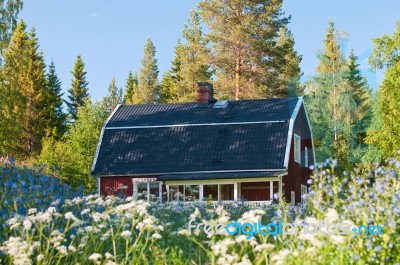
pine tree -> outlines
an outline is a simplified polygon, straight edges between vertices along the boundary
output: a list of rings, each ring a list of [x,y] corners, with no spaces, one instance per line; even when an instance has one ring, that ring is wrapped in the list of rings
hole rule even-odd
[[[108,88],[108,94],[104,97],[103,102],[105,110],[105,112],[109,114],[114,110],[117,105],[122,104],[123,98],[123,93],[122,89],[118,87],[116,83],[115,78],[113,78]]]
[[[45,136],[47,128],[46,120],[47,116],[46,103],[47,92],[46,85],[46,67],[42,52],[39,51],[38,39],[37,39],[35,30],[33,27],[29,33],[28,46],[28,67],[27,78],[23,92],[26,99],[26,111],[24,123],[24,132],[19,145],[23,154],[27,156],[30,156],[39,154],[41,149],[41,139]]]
[[[212,72],[210,70],[210,66],[206,65],[207,57],[207,52],[206,47],[207,43],[204,38],[201,26],[201,21],[199,13],[194,10],[190,11],[190,17],[184,27],[183,36],[185,41],[183,44],[177,43],[175,59],[173,63],[173,71],[177,74],[173,75],[176,77],[175,92],[178,101],[194,101],[198,82],[207,81],[211,79]]]
[[[70,116],[70,119],[75,120],[77,119],[77,111],[79,107],[83,106],[85,101],[88,97],[88,83],[86,80],[86,73],[84,70],[85,65],[80,55],[79,55],[76,60],[74,64],[73,71],[71,72],[73,76],[71,88],[68,91],[69,95],[68,96],[69,101],[66,102],[68,107],[68,111]]]
[[[160,103],[164,103],[175,102],[177,97],[177,95],[175,93],[175,87],[176,83],[173,76],[172,76],[170,72],[166,72],[163,76],[160,86]]]
[[[132,103],[138,104],[145,103],[149,104],[158,101],[158,73],[159,73],[157,64],[157,60],[155,57],[156,49],[152,41],[148,38],[144,47],[144,54],[143,58],[141,62],[142,66],[140,70],[139,75],[138,93],[135,93],[133,97],[135,101]]]
[[[67,116],[63,110],[63,98],[64,93],[62,93],[61,82],[57,76],[54,61],[51,61],[48,70],[46,77],[47,81],[47,93],[46,106],[48,118],[46,119],[48,123],[47,127],[48,129],[47,136],[55,138],[57,140],[62,137],[66,130],[66,120]]]
[[[199,5],[203,22],[207,24],[210,30],[206,35],[207,39],[211,42],[210,63],[216,71],[217,86],[224,91],[228,97],[236,99],[245,98],[270,97],[275,95],[281,81],[279,77],[284,63],[284,51],[277,44],[277,40],[280,29],[288,24],[290,18],[284,16],[282,9],[282,0],[262,1],[240,0],[225,1],[213,0],[202,0]]]
[[[300,65],[302,58],[294,48],[295,41],[290,31],[285,27],[281,27],[277,44],[281,49],[283,53],[284,63],[282,66],[282,70],[279,76],[280,80],[280,86],[274,94],[276,96],[282,97],[303,95],[304,91],[300,86],[300,78],[302,74],[300,67]]]
[[[131,71],[130,71],[128,75],[128,77],[126,81],[125,92],[124,100],[124,104],[133,104],[133,97],[136,92],[137,94],[138,84],[138,77],[136,71],[133,75]]]
[[[9,0],[7,1],[0,1],[0,66],[1,64],[1,58],[5,49],[6,49],[11,39],[13,30],[17,27],[17,17],[23,6],[23,0]]]
[[[26,24],[21,20],[16,27],[12,36],[10,44],[4,52],[4,64],[0,73],[0,112],[1,116],[0,123],[0,155],[8,155],[19,156],[18,145],[23,132],[23,123],[26,111],[26,98],[24,97],[23,88],[26,84],[26,77],[28,70],[28,35],[26,32]]]

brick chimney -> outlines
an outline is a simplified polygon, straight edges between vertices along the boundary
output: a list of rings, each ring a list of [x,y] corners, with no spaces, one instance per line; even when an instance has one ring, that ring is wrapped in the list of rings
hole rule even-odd
[[[216,101],[213,97],[213,85],[207,82],[200,82],[198,83],[197,96],[197,101],[200,102],[207,102],[212,103]]]

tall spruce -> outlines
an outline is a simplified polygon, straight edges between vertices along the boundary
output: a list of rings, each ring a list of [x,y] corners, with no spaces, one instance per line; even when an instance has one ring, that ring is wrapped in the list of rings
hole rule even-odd
[[[25,118],[26,108],[26,99],[23,92],[26,85],[28,66],[28,35],[26,31],[26,24],[21,20],[17,25],[13,33],[10,44],[4,52],[4,64],[0,73],[0,112],[1,116],[0,123],[0,155],[10,155],[18,157],[20,153],[18,146],[23,133],[23,123]]]
[[[124,100],[124,104],[133,104],[134,99],[133,98],[134,94],[137,93],[138,85],[138,77],[136,71],[133,75],[131,71],[130,71],[127,78],[125,88]]]
[[[173,76],[172,76],[170,72],[166,72],[163,76],[161,81],[160,88],[160,103],[166,103],[173,102],[177,101],[177,96],[175,93],[176,83]]]
[[[103,102],[105,110],[106,113],[110,114],[115,108],[118,105],[123,103],[123,93],[122,89],[117,86],[115,78],[114,77],[108,87],[108,94],[104,97]]]
[[[48,72],[46,76],[47,86],[47,99],[46,106],[48,127],[47,136],[55,138],[57,140],[61,138],[64,134],[66,130],[66,120],[67,116],[63,109],[63,100],[62,98],[64,94],[62,91],[61,82],[58,77],[56,73],[56,69],[53,59],[48,68]]]
[[[75,121],[77,118],[77,111],[79,107],[83,106],[85,102],[89,97],[88,92],[88,83],[86,80],[86,73],[84,69],[85,65],[80,55],[79,55],[76,60],[74,64],[73,71],[71,72],[73,76],[71,88],[68,91],[69,94],[68,97],[69,100],[66,102],[71,120]]]
[[[295,42],[292,34],[285,26],[280,28],[279,36],[277,41],[277,45],[281,48],[281,52],[283,53],[284,62],[281,68],[279,77],[280,81],[280,85],[274,94],[276,96],[282,97],[291,96],[298,96],[304,94],[304,89],[300,85],[300,79],[302,75],[302,72],[300,68],[300,64],[302,59],[302,56],[298,54],[294,47]]]
[[[158,91],[158,74],[159,72],[157,64],[157,60],[155,56],[156,52],[156,48],[150,38],[147,38],[144,48],[144,55],[142,61],[141,60],[142,67],[140,68],[139,77],[138,91],[134,94],[133,99],[134,97],[133,103],[138,104],[144,103],[149,104],[156,102],[159,98]]]
[[[47,94],[45,72],[45,65],[42,53],[39,50],[39,46],[34,27],[29,34],[26,31],[26,26],[22,20],[18,24],[13,34],[10,44],[4,54],[4,65],[2,71],[2,78],[4,81],[1,86],[1,101],[2,122],[0,131],[0,137],[2,141],[2,152],[24,159],[28,157],[37,155],[41,149],[41,141],[45,134],[47,128],[46,119],[46,100]]]
[[[198,82],[205,81],[210,81],[212,73],[208,64],[207,66],[207,42],[204,37],[203,31],[201,25],[201,21],[199,13],[195,10],[191,10],[190,17],[184,26],[183,35],[184,41],[182,44],[178,43],[176,50],[176,54],[173,67],[178,70],[176,75],[175,94],[178,96],[177,101],[194,101]]]
[[[234,0],[230,1],[204,0],[199,3],[200,12],[203,20],[210,30],[206,35],[207,39],[210,43],[210,54],[209,59],[211,64],[216,71],[217,85],[220,90],[224,90],[227,96],[234,99],[265,97],[270,97],[275,95],[280,86],[281,81],[279,77],[285,62],[283,49],[277,43],[280,29],[288,24],[290,17],[285,17],[282,8],[282,0]]]
[[[28,66],[27,79],[23,89],[24,96],[26,100],[26,109],[23,135],[19,145],[23,155],[27,156],[38,155],[41,149],[41,139],[45,136],[47,128],[47,116],[46,101],[47,97],[46,80],[46,67],[42,53],[39,49],[38,40],[36,36],[36,32],[33,27],[29,33],[28,46]]]
[[[19,13],[22,9],[23,5],[23,0],[6,0],[0,2],[0,65],[1,65],[3,53],[7,47],[11,39],[13,30],[17,27],[17,18]]]

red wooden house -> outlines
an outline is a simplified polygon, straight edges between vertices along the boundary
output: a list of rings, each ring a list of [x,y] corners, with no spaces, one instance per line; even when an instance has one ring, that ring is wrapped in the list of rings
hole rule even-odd
[[[121,105],[116,108],[106,122],[102,130],[92,168],[92,174],[98,179],[98,192],[102,195],[116,194],[120,192],[136,198],[143,196],[148,199],[179,200],[185,201],[210,199],[221,201],[245,200],[250,201],[270,201],[274,199],[274,194],[285,197],[288,202],[297,203],[301,201],[301,195],[307,192],[307,181],[311,173],[309,167],[315,163],[314,147],[311,128],[302,97],[228,101],[217,101],[213,99],[212,85],[207,83],[199,83],[198,101],[190,103],[134,105]]]

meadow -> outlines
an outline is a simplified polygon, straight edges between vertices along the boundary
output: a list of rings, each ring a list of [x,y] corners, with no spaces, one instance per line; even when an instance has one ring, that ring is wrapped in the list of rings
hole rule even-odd
[[[210,264],[400,264],[400,179],[400,162],[397,158],[386,161],[385,165],[376,164],[355,169],[350,172],[335,173],[335,161],[328,161],[315,167],[315,174],[310,181],[310,189],[303,204],[293,206],[284,202],[256,207],[240,202],[224,205],[207,202],[180,203],[174,202],[162,204],[113,196],[104,198],[75,189],[63,183],[53,176],[44,173],[43,168],[21,165],[4,157],[0,162],[0,264]],[[202,232],[188,233],[188,222],[191,218],[198,223],[227,223],[234,221],[254,223],[261,219],[263,223],[276,222],[286,222],[313,223],[322,220],[332,223],[342,222],[354,226],[382,225],[384,232],[380,235],[350,233],[346,235],[322,233],[316,234],[306,234],[302,228],[291,235],[256,235],[248,240],[245,235],[208,235]]]

